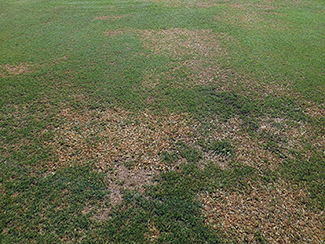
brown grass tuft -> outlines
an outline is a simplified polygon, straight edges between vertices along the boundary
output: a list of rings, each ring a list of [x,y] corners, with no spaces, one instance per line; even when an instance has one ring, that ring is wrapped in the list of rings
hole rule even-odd
[[[172,114],[165,116],[155,116],[145,112],[141,114],[137,115],[119,109],[102,111],[97,110],[81,112],[69,108],[65,108],[57,115],[64,123],[59,127],[54,129],[54,140],[48,143],[53,149],[59,160],[49,163],[50,170],[54,171],[58,168],[63,167],[67,167],[73,164],[85,165],[90,161],[94,162],[99,171],[104,170],[108,172],[106,179],[110,193],[110,202],[113,206],[121,203],[123,199],[122,191],[126,189],[135,190],[142,192],[143,186],[152,184],[151,179],[162,170],[168,170],[173,168],[178,163],[170,164],[159,160],[159,156],[160,152],[173,149],[178,141],[190,143],[192,131],[198,124],[185,114],[180,115]],[[96,216],[102,216],[99,212]],[[101,217],[93,217],[97,220]],[[87,213],[87,209],[83,212]]]

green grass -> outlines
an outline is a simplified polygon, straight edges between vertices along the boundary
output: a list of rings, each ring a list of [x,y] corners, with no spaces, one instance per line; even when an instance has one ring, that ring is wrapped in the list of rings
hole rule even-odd
[[[325,208],[325,160],[323,140],[325,124],[324,115],[314,117],[305,112],[312,106],[324,112],[325,94],[325,24],[325,3],[319,0],[305,1],[259,1],[255,0],[220,2],[211,0],[208,9],[197,5],[208,1],[168,1],[132,1],[106,0],[92,1],[0,0],[0,220],[0,243],[7,243],[98,243],[208,243],[237,242],[221,231],[205,224],[201,204],[197,198],[198,194],[222,189],[228,192],[244,192],[252,182],[267,185],[283,180],[297,192],[301,189],[307,192],[306,205],[309,211],[317,213]],[[171,166],[181,162],[175,170],[163,172],[155,178],[156,184],[148,187],[144,192],[125,190],[123,203],[112,207],[109,200],[109,185],[105,180],[105,172],[97,172],[96,159],[85,162],[68,162],[66,167],[59,167],[59,157],[53,145],[58,128],[64,127],[66,121],[58,114],[67,107],[79,113],[119,108],[140,117],[144,111],[161,117],[170,113],[187,115],[200,125],[191,132],[191,140],[174,142],[172,150],[165,149],[159,152],[159,161]],[[186,54],[175,57],[168,48],[162,52],[146,49],[146,42],[141,35],[141,30],[165,31],[175,29],[190,30],[209,29],[212,33],[202,38],[201,46],[205,45],[205,39],[217,38],[222,54],[211,57],[197,54]],[[227,123],[234,118],[241,120],[240,132],[230,132],[242,137],[246,133],[266,151],[282,160],[273,170],[249,166],[237,159],[237,146],[230,138],[215,138],[214,132],[223,123]],[[285,138],[260,129],[262,119],[281,119],[285,124],[275,123],[281,133],[293,134]],[[297,128],[302,124],[308,129],[311,137],[299,140],[301,147],[293,148],[290,143],[295,134],[290,129]],[[204,161],[204,153],[226,157],[230,165],[223,170],[213,161]],[[204,83],[196,82],[201,68],[214,68],[214,78]],[[101,221],[95,218],[97,211],[110,208],[109,217]],[[203,61],[202,66],[194,67],[183,65],[188,60]],[[95,16],[123,16],[114,20],[99,20]],[[265,236],[259,231],[254,239],[263,243]],[[120,35],[108,36],[103,32],[120,30]],[[158,232],[157,237],[149,241],[153,226]],[[143,85],[148,76],[158,84]],[[95,131],[88,144],[99,139]],[[24,66],[24,71],[11,71],[20,65]],[[136,162],[124,162],[131,169]],[[92,208],[89,213],[82,213],[87,206]],[[77,123],[74,130],[81,133]]]

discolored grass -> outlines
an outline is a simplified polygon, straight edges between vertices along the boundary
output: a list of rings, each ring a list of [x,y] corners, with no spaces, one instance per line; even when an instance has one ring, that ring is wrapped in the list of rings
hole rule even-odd
[[[167,117],[163,117],[155,116],[145,112],[136,116],[129,112],[117,109],[102,111],[99,110],[80,112],[72,110],[69,108],[61,111],[59,115],[65,123],[53,130],[54,136],[53,141],[48,143],[54,148],[59,160],[55,163],[51,163],[53,168],[67,167],[74,162],[83,165],[90,161],[94,161],[98,169],[105,170],[111,167],[116,163],[120,164],[123,163],[129,164],[131,168],[142,168],[163,169],[170,167],[159,160],[159,152],[172,149],[177,142],[190,142],[192,131],[197,125],[187,114],[180,115],[172,114]]]
[[[11,64],[0,65],[0,76],[4,78],[8,77],[9,76],[14,76],[26,73],[32,72],[32,65],[28,64],[22,64],[22,63],[18,65],[9,65]]]
[[[214,193],[204,194],[198,196],[204,205],[202,213],[205,218],[205,222],[217,229],[222,229],[225,233],[229,233],[227,237],[232,239],[235,234],[237,242],[254,242],[258,240],[270,243],[276,243],[283,242],[287,243],[306,242],[311,242],[320,243],[325,238],[324,234],[322,221],[324,221],[322,213],[316,214],[306,208],[304,202],[307,194],[302,190],[298,193],[287,189],[287,184],[282,182],[271,186],[250,185],[244,192],[227,192],[216,189]]]
[[[324,64],[324,4],[320,1],[279,1],[275,0],[247,1],[184,0],[76,1],[0,1],[1,15],[0,90],[0,243],[232,243],[242,242],[255,243],[321,243],[324,238],[325,175]]]

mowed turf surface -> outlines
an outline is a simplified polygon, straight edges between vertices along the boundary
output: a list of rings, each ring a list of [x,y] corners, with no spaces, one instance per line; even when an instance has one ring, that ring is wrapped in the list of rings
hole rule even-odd
[[[92,1],[0,0],[0,238],[1,243],[321,243],[325,238],[324,219],[325,195],[325,71],[325,2],[320,0],[259,0],[224,1],[206,0],[104,0]]]

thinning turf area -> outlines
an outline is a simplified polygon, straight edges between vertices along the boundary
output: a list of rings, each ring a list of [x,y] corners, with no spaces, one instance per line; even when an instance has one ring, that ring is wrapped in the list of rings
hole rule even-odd
[[[0,243],[321,243],[325,239],[324,220],[325,194],[325,82],[325,46],[324,42],[325,4],[320,0],[231,0],[227,1],[205,0],[104,0],[92,1],[0,0]]]

